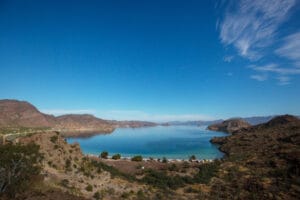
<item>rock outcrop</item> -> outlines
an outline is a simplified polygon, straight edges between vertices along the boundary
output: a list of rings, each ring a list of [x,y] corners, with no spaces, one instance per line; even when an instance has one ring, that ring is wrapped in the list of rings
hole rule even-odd
[[[241,119],[231,119],[220,122],[222,123],[213,124],[209,126],[208,127],[209,130],[218,131],[226,132],[231,133],[232,133],[239,130],[243,128],[247,128],[251,126],[249,123]]]

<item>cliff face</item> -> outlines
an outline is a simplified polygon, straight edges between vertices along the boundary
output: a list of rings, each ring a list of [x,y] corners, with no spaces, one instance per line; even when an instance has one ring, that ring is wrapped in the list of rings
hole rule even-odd
[[[300,188],[299,184],[300,152],[300,121],[298,118],[288,115],[276,117],[266,123],[237,131],[232,135],[226,137],[214,138],[210,141],[220,145],[220,150],[227,154],[222,165],[222,171],[219,172],[218,179],[213,187],[221,187],[223,188],[221,193],[225,196],[231,195],[235,196],[237,191],[241,199],[249,199],[248,197],[255,195],[255,199],[298,199]]]
[[[0,100],[0,127],[18,127],[16,126],[25,127],[51,127],[55,125],[56,121],[55,117],[53,116],[44,114],[37,110],[38,109],[29,103],[24,101],[10,100]]]
[[[243,128],[247,128],[251,126],[249,123],[241,119],[228,119],[230,120],[226,120],[221,123],[213,124],[209,126],[208,127],[209,130],[218,131],[226,132],[231,133],[232,133]]]

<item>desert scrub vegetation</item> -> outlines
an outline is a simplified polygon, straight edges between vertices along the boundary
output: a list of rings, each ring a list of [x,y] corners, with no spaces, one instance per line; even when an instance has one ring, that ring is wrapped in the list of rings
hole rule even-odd
[[[120,154],[116,154],[112,156],[112,159],[117,160],[121,158],[121,155]]]
[[[0,195],[6,195],[12,198],[19,192],[24,191],[34,179],[36,177],[40,174],[41,168],[41,162],[43,158],[42,154],[39,153],[39,146],[35,144],[21,145],[13,145],[9,144],[7,145],[0,145]]]
[[[57,142],[58,138],[58,136],[56,135],[51,137],[50,136],[50,141],[55,144]]]
[[[189,176],[169,175],[165,172],[158,171],[150,169],[145,171],[144,177],[140,180],[145,183],[161,189],[176,189],[180,187],[182,187],[188,184],[193,184],[197,183],[206,184],[211,180],[211,178],[215,176],[218,171],[220,164],[219,160],[211,163],[207,163],[199,165],[199,172],[197,173],[193,176]]]
[[[206,163],[199,165],[199,171],[194,177],[194,182],[199,183],[207,184],[210,180],[210,179],[216,175],[220,167],[220,161],[213,161],[215,162]]]
[[[143,159],[141,155],[138,155],[133,157],[132,156],[131,161],[141,162]]]
[[[107,159],[109,154],[108,153],[107,151],[103,151],[102,153],[101,151],[100,158]]]
[[[97,171],[101,171],[103,170],[109,172],[111,174],[111,178],[118,177],[123,178],[129,181],[135,181],[136,179],[132,176],[128,174],[122,172],[117,169],[102,162],[97,162],[99,161],[92,160],[91,162],[91,166],[92,164],[96,169]]]
[[[85,191],[92,192],[93,190],[93,186],[89,184],[88,184],[85,189],[87,190]]]

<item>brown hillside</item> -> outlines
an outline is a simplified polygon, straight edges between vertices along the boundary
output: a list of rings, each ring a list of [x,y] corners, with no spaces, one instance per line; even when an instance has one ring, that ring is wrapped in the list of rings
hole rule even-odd
[[[213,124],[209,126],[208,127],[209,130],[220,131],[232,133],[233,132],[239,130],[243,128],[247,128],[251,126],[249,123],[244,120],[240,119],[228,119],[230,120],[226,120],[221,123]]]
[[[20,127],[18,126],[25,127],[52,127],[55,123],[56,121],[54,116],[44,114],[37,110],[38,109],[31,104],[25,101],[11,100],[0,100],[0,127]]]

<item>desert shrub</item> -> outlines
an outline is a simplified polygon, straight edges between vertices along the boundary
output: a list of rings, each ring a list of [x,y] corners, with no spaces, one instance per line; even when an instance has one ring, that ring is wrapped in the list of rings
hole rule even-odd
[[[100,155],[101,158],[106,159],[108,158],[108,152],[107,151],[103,151]]]
[[[199,191],[191,187],[188,187],[184,189],[184,192],[187,193],[196,193]]]
[[[139,162],[143,160],[142,156],[140,155],[138,155],[131,158],[132,161],[135,161]]]
[[[112,156],[112,159],[117,160],[121,158],[121,155],[120,154],[116,154]]]
[[[68,188],[69,184],[69,180],[67,179],[63,179],[60,183],[61,186]]]
[[[71,160],[70,159],[66,159],[65,164],[65,169],[68,171],[72,170],[71,169]]]
[[[144,192],[140,189],[137,193],[137,199],[142,200],[142,199],[146,199]]]
[[[102,198],[100,192],[99,193],[98,191],[94,193],[93,197],[97,200],[98,200]]]
[[[50,136],[50,140],[52,143],[56,143],[58,139],[58,136],[56,135],[51,137]]]
[[[129,198],[130,194],[131,193],[125,192],[123,194],[122,192],[121,198],[125,199]]]
[[[183,186],[184,185],[186,181],[186,177],[181,177],[177,175],[175,176],[168,176],[165,172],[161,172],[150,169],[146,171],[145,176],[140,180],[143,182],[154,186],[158,188],[167,189],[167,188],[176,189]]]
[[[85,187],[86,191],[92,192],[90,191],[93,191],[93,186],[89,184],[88,184],[86,188]]]
[[[213,161],[215,162],[207,163],[203,164],[199,166],[199,173],[198,173],[194,176],[194,180],[196,183],[200,183],[207,184],[213,176],[215,176],[218,171],[220,164],[220,162],[218,161]]]
[[[172,171],[176,171],[178,169],[176,165],[177,164],[172,163],[168,168],[168,170]]]
[[[97,172],[101,172],[102,170],[110,172],[112,178],[117,177],[125,178],[126,180],[130,181],[134,181],[135,179],[134,177],[128,174],[121,172],[117,169],[102,162],[98,162],[94,160],[92,162],[91,160],[91,165],[92,165],[96,168]]]
[[[163,163],[167,163],[168,161],[166,157],[163,157],[162,162]]]
[[[41,161],[43,158],[42,154],[39,153],[39,146],[35,144],[21,145],[13,145],[10,144],[6,145],[0,145],[0,195],[4,193],[12,197],[17,193],[22,191],[26,189],[29,185],[33,178],[39,174],[41,169]]]
[[[191,155],[193,156],[190,156],[189,161],[191,161],[196,160],[196,156],[195,155]]]

